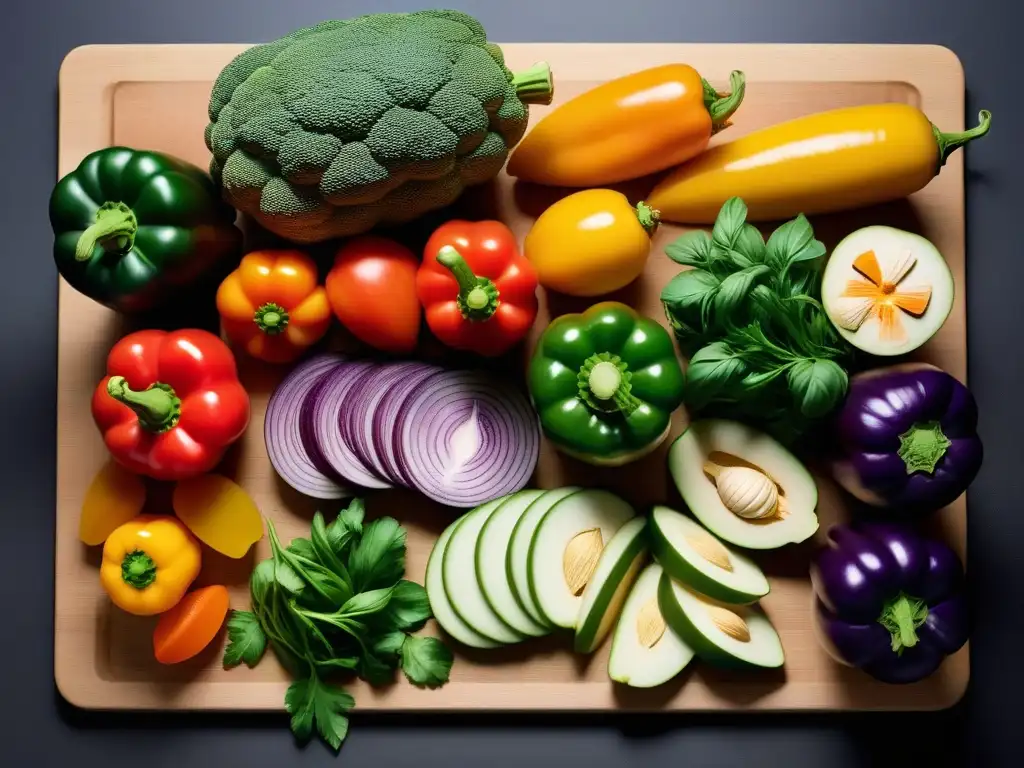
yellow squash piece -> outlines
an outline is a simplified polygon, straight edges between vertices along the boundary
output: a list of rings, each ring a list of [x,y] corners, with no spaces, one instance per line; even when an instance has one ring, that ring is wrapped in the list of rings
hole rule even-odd
[[[243,557],[248,551],[263,535],[262,517],[255,503],[242,487],[226,477],[215,474],[208,474],[178,482],[173,493],[172,506],[179,519],[207,546],[229,557],[237,559]]]
[[[712,224],[726,200],[737,195],[745,201],[750,221],[771,221],[858,208],[903,198],[920,190],[936,176],[953,151],[988,132],[991,114],[982,110],[978,126],[965,132],[941,133],[919,109],[908,104],[888,103],[844,108],[813,114],[762,129],[712,148],[668,174],[649,195],[646,202],[660,211],[663,221],[690,224]]]
[[[94,477],[85,494],[82,505],[79,527],[79,539],[88,546],[97,546],[103,544],[112,532],[141,513],[146,499],[146,488],[144,480],[114,461],[108,461]]]

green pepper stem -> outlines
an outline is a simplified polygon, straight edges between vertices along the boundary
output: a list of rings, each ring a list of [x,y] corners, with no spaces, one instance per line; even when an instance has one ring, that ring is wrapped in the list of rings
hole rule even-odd
[[[289,322],[289,314],[285,308],[275,303],[270,302],[263,305],[258,308],[254,315],[254,321],[261,331],[270,335],[276,335],[284,332]]]
[[[458,283],[459,291],[457,302],[463,317],[472,321],[483,321],[489,319],[495,312],[499,304],[499,291],[490,279],[476,276],[458,251],[453,246],[443,246],[435,257],[439,263],[450,271]]]
[[[133,550],[124,556],[121,567],[122,578],[125,583],[139,590],[146,589],[156,578],[157,569],[155,563],[149,555],[140,550]]]
[[[159,382],[155,383],[143,391],[134,391],[129,387],[125,378],[121,376],[113,376],[108,380],[107,391],[110,396],[133,410],[138,416],[139,424],[148,431],[158,433],[168,430],[176,425],[180,417],[181,403],[171,387]]]
[[[919,640],[916,630],[926,621],[929,612],[926,604],[922,600],[900,593],[897,597],[886,604],[878,621],[892,636],[892,650],[899,655],[907,648],[913,648]]]
[[[960,132],[943,133],[933,124],[932,129],[938,145],[939,159],[938,168],[943,167],[949,157],[953,152],[975,139],[984,136],[990,130],[991,114],[988,110],[980,110],[978,118],[979,124],[973,128]]]
[[[649,236],[654,234],[657,228],[660,218],[660,212],[641,200],[637,205],[635,210],[640,224],[645,230]]]
[[[548,63],[542,61],[536,63],[527,69],[513,74],[512,83],[516,90],[519,99],[525,103],[550,104],[553,98],[554,86],[552,73]]]
[[[91,258],[97,244],[109,251],[125,252],[131,249],[138,226],[135,214],[126,204],[118,202],[106,202],[97,210],[95,222],[82,232],[76,244],[75,257],[76,261],[85,261]]]
[[[745,75],[742,71],[736,70],[730,73],[730,92],[722,94],[716,91],[707,81],[702,79],[705,106],[708,111],[712,121],[712,134],[716,133],[730,126],[730,119],[742,103],[745,95]]]
[[[898,455],[904,462],[908,475],[918,471],[933,474],[939,461],[943,458],[952,442],[945,436],[938,421],[915,423],[905,432],[899,436],[900,444]]]
[[[617,356],[605,351],[591,356],[585,360],[578,374],[578,397],[592,409],[607,412],[619,412],[628,418],[640,405],[640,401],[631,394],[631,376],[626,363]]]

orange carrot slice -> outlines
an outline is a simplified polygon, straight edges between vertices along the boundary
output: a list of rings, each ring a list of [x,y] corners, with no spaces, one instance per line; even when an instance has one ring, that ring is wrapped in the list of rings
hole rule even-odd
[[[214,585],[195,590],[188,594],[174,607],[161,615],[153,634],[154,655],[159,663],[166,664],[179,663],[195,656],[212,642],[223,624],[229,609],[229,594],[227,588],[221,585]]]
[[[881,286],[883,279],[882,271],[874,251],[869,249],[854,259],[852,266],[856,270],[862,274],[876,286]]]

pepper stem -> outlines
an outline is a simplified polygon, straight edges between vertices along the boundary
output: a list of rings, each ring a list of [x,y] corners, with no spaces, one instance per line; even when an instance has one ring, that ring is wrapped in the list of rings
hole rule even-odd
[[[108,380],[107,391],[109,395],[133,410],[137,414],[140,426],[148,431],[156,433],[167,431],[176,425],[180,417],[181,402],[170,386],[157,382],[142,391],[134,391],[129,387],[125,378],[121,376],[113,376]]]
[[[897,597],[886,604],[878,621],[892,636],[892,649],[898,656],[907,648],[912,648],[917,644],[919,639],[916,630],[924,623],[928,616],[928,608],[924,601],[900,593]]]
[[[529,104],[550,104],[553,98],[554,86],[552,73],[548,63],[542,61],[536,63],[527,69],[513,74],[512,83],[516,90],[517,95],[522,102]]]
[[[131,249],[138,226],[136,216],[129,206],[120,202],[106,202],[97,210],[95,222],[82,232],[76,244],[75,257],[76,261],[85,261],[91,258],[97,244],[108,251],[125,252]]]
[[[900,444],[898,455],[904,461],[908,475],[916,471],[933,474],[939,461],[943,458],[952,442],[945,436],[938,421],[932,421],[914,424],[905,432],[899,436]]]
[[[938,145],[939,157],[938,168],[942,167],[953,152],[975,139],[984,136],[990,130],[991,114],[988,110],[980,110],[978,118],[979,124],[975,127],[962,132],[943,133],[933,124],[932,129]]]
[[[626,364],[617,356],[606,352],[593,355],[585,360],[578,374],[578,396],[591,408],[606,412],[619,412],[628,417],[639,407],[640,401],[631,394],[631,375]]]
[[[745,95],[745,75],[742,71],[734,70],[730,75],[730,93],[721,93],[715,90],[707,81],[702,79],[705,106],[711,116],[712,124],[712,135],[730,126],[730,118],[741,105]]]
[[[653,208],[641,200],[637,205],[635,210],[640,224],[644,228],[648,235],[653,235],[658,225],[660,218],[660,211]]]
[[[136,549],[126,554],[121,565],[122,578],[125,583],[139,590],[146,589],[156,578],[157,569],[155,563],[149,555],[142,551]]]
[[[254,321],[261,331],[270,335],[276,335],[282,333],[286,328],[289,322],[289,315],[286,309],[279,305],[271,302],[263,305],[258,308],[254,315]]]
[[[458,283],[459,291],[457,302],[463,317],[472,321],[485,321],[493,315],[499,304],[499,291],[490,279],[476,276],[458,251],[453,246],[443,246],[435,257],[439,263],[450,271]]]

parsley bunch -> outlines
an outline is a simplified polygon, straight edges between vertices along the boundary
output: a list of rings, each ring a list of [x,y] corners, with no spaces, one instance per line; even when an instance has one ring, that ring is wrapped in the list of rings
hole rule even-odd
[[[682,352],[690,358],[686,374],[685,402],[692,414],[707,411],[756,424],[787,444],[794,441],[840,404],[847,392],[850,348],[837,334],[820,303],[820,278],[826,250],[803,215],[778,227],[765,242],[758,228],[746,222],[747,206],[736,196],[723,204],[710,235],[701,229],[687,233],[666,248],[666,254],[677,263],[693,267],[672,279],[661,292],[661,300]]]
[[[270,519],[267,523],[272,556],[258,564],[250,577],[251,611],[234,611],[227,624],[229,643],[222,658],[226,669],[244,663],[252,668],[261,660],[268,645],[295,679],[285,695],[285,706],[291,717],[291,730],[300,741],[308,741],[315,726],[322,739],[337,751],[348,732],[347,712],[355,705],[352,696],[326,680],[340,674],[354,674],[375,686],[387,683],[399,665],[412,684],[435,687],[447,682],[453,659],[451,652],[438,638],[413,636],[432,615],[424,587],[405,579],[406,531],[390,516],[364,524],[364,504],[357,498],[328,526],[318,511],[314,517],[309,538],[297,538],[283,548]]]

